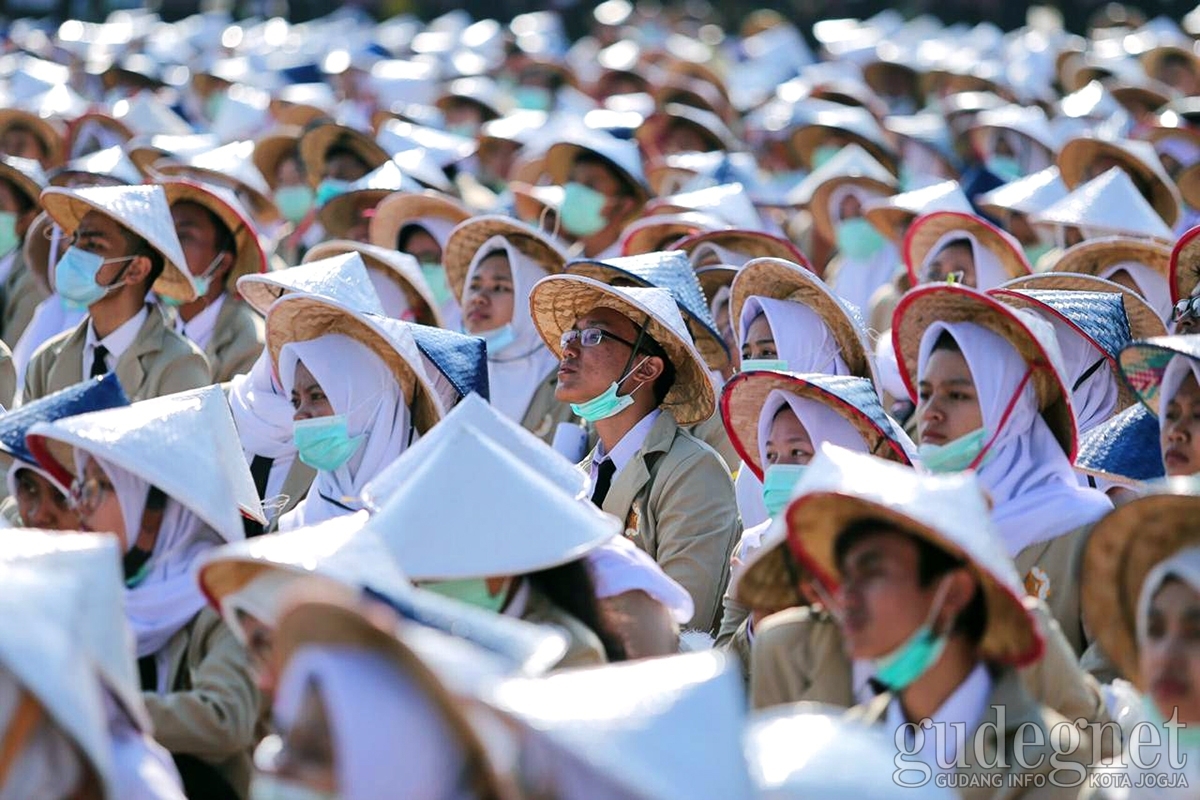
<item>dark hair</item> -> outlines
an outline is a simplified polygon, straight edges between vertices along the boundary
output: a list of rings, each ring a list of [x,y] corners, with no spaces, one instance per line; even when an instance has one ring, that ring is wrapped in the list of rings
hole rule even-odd
[[[326,162],[340,156],[346,156],[358,162],[364,171],[370,171],[371,167],[359,152],[351,145],[349,137],[343,137],[336,140],[325,150],[324,157]]]
[[[151,268],[145,283],[145,291],[150,291],[154,284],[164,271],[165,260],[161,253],[151,246],[148,241],[122,225],[121,229],[127,242],[128,255],[135,256],[145,256],[150,260]]]
[[[215,234],[214,238],[217,251],[223,251],[236,255],[236,240],[231,230],[219,216],[206,206],[200,205],[214,228]]]
[[[562,565],[525,575],[531,586],[545,596],[561,610],[572,616],[596,634],[604,648],[608,661],[613,662],[625,660],[626,656],[624,646],[620,639],[609,630],[601,615],[594,583],[584,559],[578,559]]]
[[[675,383],[676,377],[676,368],[665,349],[652,337],[647,332],[641,339],[639,350],[651,356],[659,358],[663,363],[663,371],[655,381],[652,387],[656,404],[661,405]]]
[[[974,249],[970,240],[966,238],[962,238],[949,241],[942,247],[938,251],[935,256],[939,256],[943,253],[953,248],[963,248],[973,255]]]
[[[943,330],[935,342],[931,352],[935,352],[941,350],[946,350],[954,352],[961,353],[961,348],[957,341],[948,330]]]
[[[609,173],[619,184],[618,197],[638,197],[638,189],[626,175],[609,160],[597,154],[587,151],[582,151],[575,159],[572,165],[593,165],[601,167]]]
[[[41,132],[26,123],[18,121],[5,126],[0,132],[1,135],[10,131],[27,134],[37,142],[42,152],[44,158],[49,155],[51,148],[50,142],[42,136]]]
[[[22,187],[14,181],[9,180],[6,178],[0,178],[1,181],[9,185],[18,207],[18,215],[24,214],[34,208],[36,202],[36,198],[30,197]]]
[[[407,223],[401,227],[397,234],[396,247],[397,251],[405,252],[410,239],[415,235],[419,233],[423,233],[432,237],[427,228],[418,223]]]
[[[927,588],[944,575],[955,569],[966,567],[966,562],[925,539],[900,528],[894,522],[873,518],[855,520],[839,533],[835,541],[835,563],[842,564],[851,549],[866,538],[883,533],[892,533],[900,535],[912,542],[917,550],[917,571],[918,585],[922,588]],[[979,644],[987,627],[987,609],[982,588],[978,583],[971,599],[959,614],[952,627],[951,632],[961,633],[973,644]]]

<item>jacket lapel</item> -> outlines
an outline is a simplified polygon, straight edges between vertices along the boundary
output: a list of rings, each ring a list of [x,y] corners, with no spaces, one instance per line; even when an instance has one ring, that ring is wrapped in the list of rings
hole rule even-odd
[[[90,317],[85,317],[68,338],[54,360],[49,371],[46,384],[48,392],[71,386],[83,380],[83,357]]]
[[[661,455],[668,452],[674,440],[678,427],[672,415],[664,411],[659,416],[651,428],[642,446],[635,455],[615,477],[609,493],[603,505],[603,510],[617,517],[625,523],[627,537],[638,530],[637,520],[630,520],[630,514],[635,501],[650,480],[651,472]]]
[[[162,350],[165,329],[162,313],[155,307],[151,307],[146,320],[134,341],[119,360],[116,369],[119,381],[125,388],[131,400],[144,399],[140,396],[147,376],[143,358],[156,354]]]

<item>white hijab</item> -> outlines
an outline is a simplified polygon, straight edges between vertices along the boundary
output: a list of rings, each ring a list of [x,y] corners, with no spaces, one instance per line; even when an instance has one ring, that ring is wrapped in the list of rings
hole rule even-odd
[[[1200,547],[1189,547],[1178,552],[1153,567],[1143,581],[1136,607],[1136,629],[1139,646],[1147,640],[1149,612],[1154,597],[1168,579],[1174,578],[1181,581],[1194,591],[1200,592]]]
[[[168,497],[146,575],[138,584],[125,592],[126,616],[135,636],[138,658],[160,653],[174,635],[191,621],[203,608],[206,602],[194,577],[194,569],[200,558],[212,548],[223,543],[222,537],[190,509],[172,497]],[[78,474],[90,456],[109,478],[116,494],[125,528],[128,552],[135,546],[152,483],[115,464],[77,449],[74,454]],[[159,692],[164,690],[169,676],[159,669]]]
[[[1128,273],[1141,295],[1165,323],[1170,324],[1173,316],[1173,306],[1170,287],[1167,280],[1161,273],[1142,263],[1131,261],[1124,261],[1110,266],[1101,271],[1099,277],[1111,280],[1114,275],[1122,271]]]
[[[30,798],[70,798],[81,784],[86,769],[83,757],[73,741],[44,713],[36,723],[19,757],[14,760],[0,788],[0,800],[26,800]],[[7,669],[0,667],[0,731],[7,731],[15,716],[23,693],[23,687]]]
[[[925,272],[930,264],[948,243],[963,240],[969,242],[972,251],[977,287],[981,291],[993,289],[1008,281],[1009,277],[996,254],[981,244],[973,234],[965,230],[951,230],[941,236],[929,250],[917,271],[919,276]]]
[[[850,371],[841,356],[839,343],[820,315],[810,308],[797,302],[752,296],[744,303],[738,326],[738,343],[740,347],[745,343],[750,325],[761,315],[766,316],[779,358],[787,362],[789,371],[801,373],[818,373],[832,375],[849,375]]]
[[[380,300],[385,315],[391,318],[415,323],[416,317],[412,309],[407,296],[397,280],[385,269],[367,267],[368,278]]]
[[[249,460],[258,455],[274,459],[295,455],[292,430],[294,411],[290,401],[290,389],[279,386],[274,377],[269,354],[265,347],[248,374],[235,375],[230,382],[229,403],[242,444]]]
[[[311,340],[284,344],[279,357],[280,377],[285,387],[293,386],[297,363],[303,363],[324,391],[335,413],[346,415],[350,437],[365,435],[365,440],[348,462],[333,472],[318,471],[309,492],[300,504],[280,518],[280,531],[313,524],[358,510],[362,488],[406,449],[412,436],[409,408],[404,404],[397,380],[380,356],[358,341],[342,334],[328,334]]]
[[[522,422],[536,391],[557,368],[559,361],[545,345],[533,323],[528,300],[533,285],[548,274],[547,270],[513,246],[502,236],[492,236],[477,250],[468,269],[464,285],[464,305],[466,291],[481,262],[493,252],[502,251],[506,254],[512,275],[514,303],[511,323],[515,334],[514,341],[495,351],[488,347],[489,392],[491,405],[518,424]]]
[[[740,253],[719,246],[711,242],[704,242],[697,246],[691,255],[691,262],[694,266],[703,265],[708,258],[712,257],[716,259],[714,263],[728,266],[741,267],[753,257]]]
[[[1200,383],[1200,362],[1186,355],[1174,355],[1168,363],[1163,373],[1159,390],[1159,419],[1160,431],[1166,428],[1166,414],[1168,406],[1178,392],[1183,383],[1190,374]]]
[[[978,469],[979,479],[990,494],[994,505],[992,517],[1010,556],[1016,557],[1024,548],[1050,540],[1098,519],[1113,508],[1109,499],[1101,492],[1079,486],[1071,463],[1038,409],[1033,380],[1025,383],[1009,417],[990,448],[988,457]],[[977,324],[936,322],[927,329],[920,344],[918,374],[923,376],[935,344],[942,332],[948,332],[958,344],[974,381],[988,440],[995,434],[1002,416],[1030,367],[1008,340]]]
[[[337,796],[346,800],[373,800],[384,797],[402,797],[411,800],[446,800],[470,797],[463,747],[443,713],[411,676],[381,655],[365,650],[342,647],[305,645],[291,658],[280,680],[274,711],[284,731],[294,726],[310,684],[316,688],[328,722],[336,770]]]
[[[1054,165],[1054,154],[1041,144],[1027,135],[1011,129],[989,128],[985,130],[985,152],[989,156],[994,154],[1001,139],[1005,142],[1017,163],[1021,168],[1024,175],[1030,175]]]
[[[864,312],[868,309],[871,297],[882,286],[890,282],[902,263],[899,252],[893,243],[885,240],[884,244],[872,257],[860,261],[849,258],[846,254],[840,253],[841,262],[834,277],[831,287],[842,299]],[[840,211],[841,203],[848,197],[854,197],[864,209],[869,202],[884,197],[881,193],[870,191],[860,186],[846,184],[836,188],[829,195],[829,215],[835,226],[843,221]]]
[[[1119,393],[1117,379],[1104,353],[1067,323],[1050,314],[1037,314],[1053,326],[1059,347],[1062,352],[1065,371],[1064,378],[1072,393],[1072,402],[1080,437],[1109,419],[1116,413]],[[1079,385],[1075,386],[1087,371],[1095,366],[1098,361],[1104,362]]]
[[[868,448],[860,433],[850,422],[827,405],[813,399],[801,397],[781,389],[773,389],[768,395],[761,410],[757,427],[760,463],[765,469],[767,464],[767,442],[774,419],[785,404],[791,409],[809,436],[815,450],[828,443],[860,453],[868,454]]]

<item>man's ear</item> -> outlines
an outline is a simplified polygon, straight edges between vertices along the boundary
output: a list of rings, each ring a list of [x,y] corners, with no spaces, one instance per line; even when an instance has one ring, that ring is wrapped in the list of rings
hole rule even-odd
[[[663,358],[656,356],[651,356],[644,359],[644,361],[633,371],[632,376],[640,382],[647,383],[652,383],[658,379],[663,373],[665,369],[665,364]]]
[[[150,257],[145,255],[140,255],[133,258],[128,269],[125,274],[123,282],[127,285],[135,285],[142,282],[149,276],[152,266]]]
[[[970,603],[976,592],[982,590],[975,576],[966,566],[958,568],[947,574],[944,580],[948,582],[942,607],[939,613],[940,631],[948,631]]]

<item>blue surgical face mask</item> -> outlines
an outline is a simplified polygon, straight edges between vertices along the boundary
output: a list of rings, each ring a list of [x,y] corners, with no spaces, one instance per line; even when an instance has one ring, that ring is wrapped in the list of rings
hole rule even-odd
[[[336,197],[346,193],[351,185],[349,181],[340,180],[331,178],[326,178],[321,181],[317,187],[315,199],[318,206],[323,206]]]
[[[740,372],[761,371],[788,372],[788,363],[785,359],[775,359],[744,359],[741,361]]]
[[[225,255],[225,251],[220,251],[201,276],[191,276],[196,289],[198,299],[206,297],[211,287],[212,277]],[[176,307],[184,304],[178,299],[164,296],[161,299],[164,304],[172,307]]]
[[[978,457],[986,441],[986,430],[979,428],[943,445],[923,443],[917,447],[921,463],[930,473],[951,473],[965,471]],[[983,463],[987,463],[986,456]]]
[[[550,111],[554,98],[552,92],[544,87],[528,86],[517,86],[512,91],[513,98],[517,107],[522,109],[542,111]]]
[[[619,386],[646,361],[648,357],[640,362],[619,380],[614,382],[601,394],[581,404],[570,403],[570,407],[575,414],[585,421],[593,423],[614,416],[632,405],[634,401],[631,393],[623,396],[618,395]]]
[[[836,226],[836,243],[839,252],[846,258],[859,261],[871,258],[885,246],[885,237],[864,218],[859,217],[841,222]]]
[[[1007,183],[1015,181],[1023,177],[1023,171],[1016,159],[1010,156],[993,155],[985,161],[985,165],[989,172]]]
[[[821,167],[837,155],[841,148],[833,145],[821,145],[814,149],[812,156],[812,169],[815,170]]]
[[[215,121],[219,115],[225,104],[227,99],[227,93],[223,90],[216,90],[209,94],[204,103],[206,116],[210,122]]]
[[[786,507],[796,484],[807,469],[807,465],[791,464],[774,464],[768,466],[764,472],[763,485],[763,501],[769,517],[774,520]]]
[[[63,255],[55,266],[55,287],[58,294],[70,303],[80,308],[89,307],[122,285],[119,281],[107,286],[97,285],[96,276],[104,264],[132,260],[135,256],[106,261],[101,255],[88,252],[72,246]]]
[[[512,343],[516,338],[516,333],[512,323],[507,323],[499,328],[488,331],[474,334],[484,339],[487,345],[487,351],[490,356],[498,353]]]
[[[301,461],[311,467],[320,471],[333,472],[345,464],[357,451],[366,439],[365,434],[350,438],[348,431],[348,422],[345,415],[333,415],[294,422],[293,439]]]
[[[295,224],[303,220],[312,208],[315,196],[313,191],[308,185],[281,186],[275,193],[275,202],[284,218]]]
[[[16,231],[17,215],[12,212],[0,212],[0,256],[6,255],[16,249],[19,244],[19,239]]]
[[[561,224],[566,231],[577,237],[584,237],[596,234],[608,225],[608,221],[603,212],[607,199],[605,195],[580,183],[570,182],[565,185],[562,206],[559,213]]]
[[[452,293],[443,266],[437,262],[420,262],[420,269],[431,291],[436,304],[442,306],[452,299]]]
[[[495,596],[489,592],[486,579],[473,579],[438,581],[421,584],[423,588],[446,597],[497,613],[503,609],[507,595],[507,584]]]
[[[934,634],[932,627],[943,601],[944,589],[948,584],[943,581],[938,590],[926,621],[916,629],[908,639],[888,654],[874,661],[875,678],[894,692],[902,691],[918,679],[934,665],[943,653],[947,643],[946,636]]]

